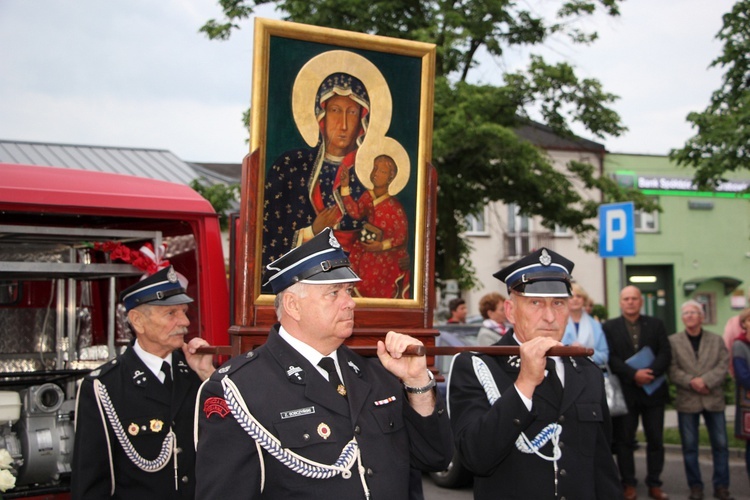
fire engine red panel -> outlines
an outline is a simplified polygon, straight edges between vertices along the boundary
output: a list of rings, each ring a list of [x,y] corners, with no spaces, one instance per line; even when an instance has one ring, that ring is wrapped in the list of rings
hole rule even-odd
[[[187,185],[126,175],[70,169],[59,167],[46,167],[0,163],[0,206],[10,207],[16,203],[29,207],[35,205],[42,209],[46,206],[80,208],[83,213],[100,213],[103,207],[108,207],[108,215],[112,215],[112,210],[126,210],[131,215],[144,216],[143,212],[166,212],[215,214],[211,204]]]

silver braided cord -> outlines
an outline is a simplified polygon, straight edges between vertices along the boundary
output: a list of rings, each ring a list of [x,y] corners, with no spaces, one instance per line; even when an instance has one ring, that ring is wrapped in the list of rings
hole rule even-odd
[[[282,447],[280,441],[259,423],[249,411],[237,387],[228,377],[223,377],[222,382],[225,399],[233,415],[242,428],[262,447],[272,456],[295,472],[305,477],[317,479],[327,479],[340,474],[347,479],[351,477],[351,469],[359,458],[359,449],[358,444],[354,438],[345,446],[336,462],[331,465],[323,464],[310,460]],[[359,471],[362,476],[364,468],[360,466]]]
[[[558,423],[551,423],[542,430],[533,440],[529,441],[525,434],[521,434],[516,442],[516,446],[518,450],[524,453],[534,453],[545,460],[552,461],[558,460],[561,456],[562,452],[558,445],[560,435],[562,428]],[[541,454],[538,450],[552,439],[553,447],[553,456],[549,457]]]
[[[517,439],[515,444],[517,449],[524,453],[534,453],[546,460],[555,462],[561,457],[562,452],[558,444],[560,435],[562,431],[562,426],[557,423],[551,423],[542,430],[533,440],[529,440],[527,436],[522,432]],[[473,356],[472,359],[473,368],[479,382],[485,391],[489,403],[492,405],[501,397],[499,390],[485,362],[477,356]],[[553,447],[553,456],[548,457],[537,451],[552,439]]]
[[[472,356],[472,362],[474,371],[480,384],[485,391],[490,405],[492,406],[497,400],[501,398],[501,395],[488,367],[482,359],[476,356]]]
[[[94,385],[95,393],[98,401],[105,413],[110,425],[125,453],[132,463],[142,470],[151,473],[156,472],[164,468],[169,461],[173,453],[175,438],[174,432],[170,429],[162,444],[161,450],[158,456],[153,460],[148,460],[142,457],[135,449],[129,439],[115,411],[105,386],[98,379],[94,379]]]

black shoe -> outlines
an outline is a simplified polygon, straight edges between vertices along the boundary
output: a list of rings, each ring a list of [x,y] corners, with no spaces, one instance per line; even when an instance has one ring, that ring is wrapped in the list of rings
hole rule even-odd
[[[733,497],[731,496],[729,491],[727,487],[717,487],[714,491],[714,498],[716,498],[722,500],[733,500]]]
[[[696,485],[691,487],[690,490],[689,500],[703,500],[704,496],[704,494],[703,487],[701,486]]]

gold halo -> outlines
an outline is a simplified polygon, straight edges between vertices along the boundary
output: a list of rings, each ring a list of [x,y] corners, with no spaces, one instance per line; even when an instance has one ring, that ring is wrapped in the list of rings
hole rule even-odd
[[[315,117],[315,98],[321,83],[332,73],[343,72],[358,78],[364,85],[370,100],[370,113],[369,126],[366,136],[383,137],[390,126],[392,115],[392,104],[391,95],[387,82],[377,67],[367,59],[355,53],[341,50],[331,50],[313,57],[301,68],[295,79],[292,92],[292,109],[295,122],[300,133],[307,144],[312,147],[318,143],[320,132],[319,125]]]
[[[400,143],[394,139],[389,137],[380,137],[373,140],[365,141],[358,151],[356,157],[355,168],[359,181],[368,189],[373,189],[373,185],[370,179],[370,174],[372,170],[374,159],[381,154],[385,154],[393,158],[398,168],[397,175],[389,186],[388,193],[393,196],[400,192],[406,185],[409,179],[410,173],[410,162],[409,157],[406,151]]]

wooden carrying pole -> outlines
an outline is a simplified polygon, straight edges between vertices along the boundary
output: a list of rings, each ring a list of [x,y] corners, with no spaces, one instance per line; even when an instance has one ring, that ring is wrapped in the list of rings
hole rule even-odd
[[[473,352],[498,356],[520,356],[520,348],[516,346],[429,346],[413,345],[407,347],[404,356],[424,356],[453,355],[462,352]],[[594,349],[577,346],[557,346],[549,349],[546,354],[550,356],[593,356]],[[231,346],[208,346],[199,348],[197,352],[201,354],[224,355],[233,355]],[[377,356],[377,348],[372,346],[348,346],[355,352],[363,356]]]

